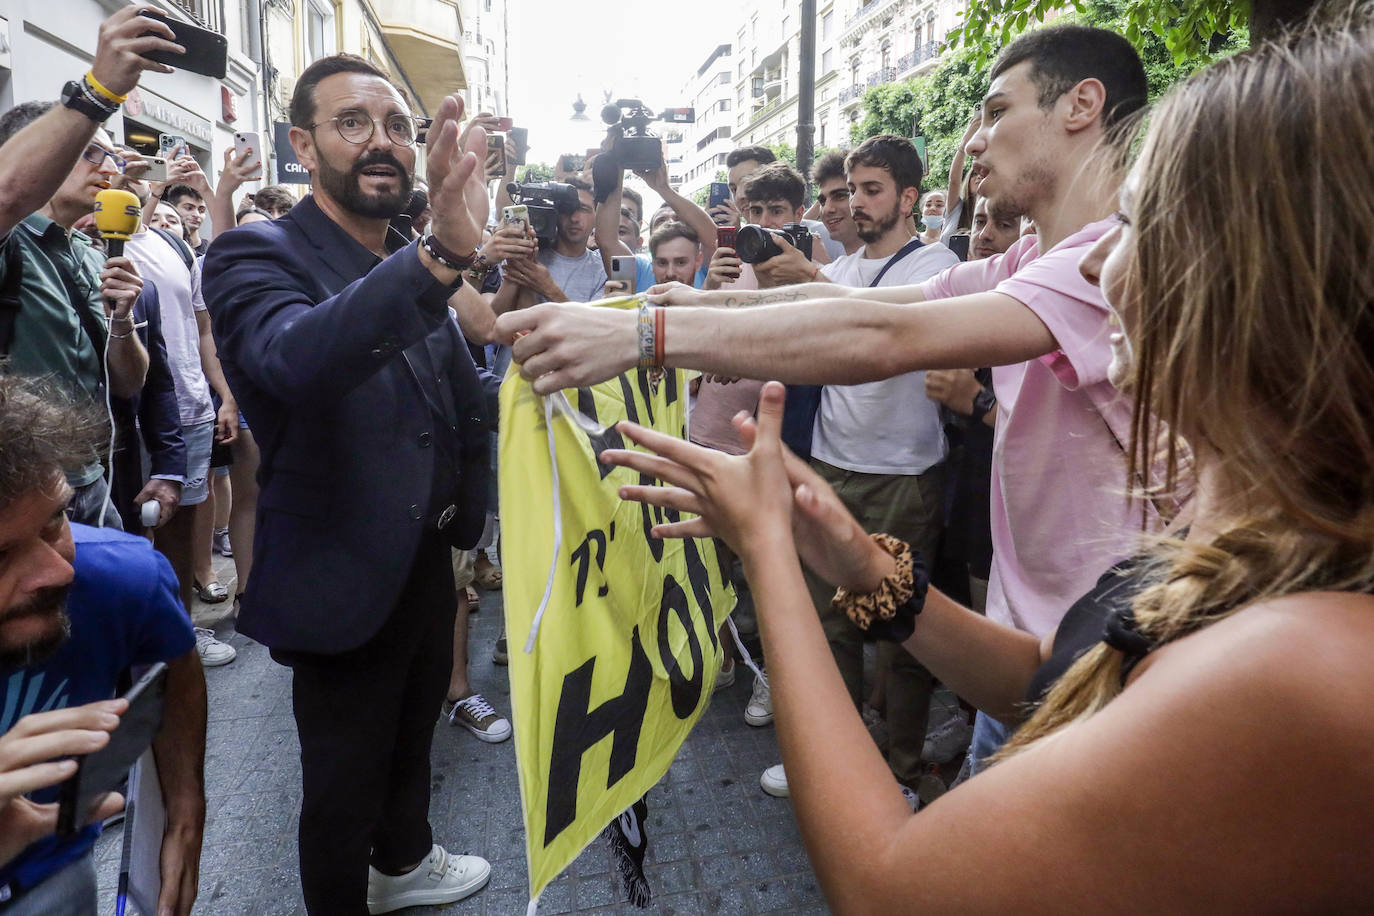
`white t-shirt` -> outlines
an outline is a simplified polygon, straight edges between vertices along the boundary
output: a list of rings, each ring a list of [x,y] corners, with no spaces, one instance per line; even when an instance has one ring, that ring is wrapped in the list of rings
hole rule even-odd
[[[200,336],[195,313],[206,309],[200,287],[200,263],[195,261],[190,272],[181,255],[168,240],[145,228],[134,234],[126,244],[125,253],[134,263],[141,277],[156,286],[161,316],[161,326],[179,407],[181,426],[187,427],[213,420],[215,415],[208,385],[203,373],[200,357]]]
[[[925,396],[923,371],[917,371],[874,382],[855,385],[825,386],[813,434],[812,455],[820,461],[851,471],[887,475],[918,475],[942,461],[948,452],[937,403]],[[953,253],[943,245],[924,245],[900,260],[882,276],[879,286],[899,286],[923,282],[959,262]],[[822,268],[831,282],[854,287],[868,287],[890,258],[865,258],[866,246]]]

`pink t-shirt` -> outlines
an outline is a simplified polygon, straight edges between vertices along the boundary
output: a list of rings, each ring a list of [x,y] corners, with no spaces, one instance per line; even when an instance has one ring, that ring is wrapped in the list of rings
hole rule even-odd
[[[1053,632],[1071,604],[1091,589],[1104,570],[1136,550],[1144,507],[1126,498],[1125,462],[1121,444],[1128,441],[1132,403],[1106,380],[1111,356],[1107,310],[1099,288],[1086,282],[1078,270],[1079,259],[1115,222],[1111,217],[1085,226],[1041,256],[1034,235],[1019,240],[1006,253],[948,269],[920,287],[927,300],[996,290],[1028,306],[1053,333],[1059,349],[1029,362],[992,368],[997,407],[991,486],[992,567],[987,600],[988,617],[1040,636]]]

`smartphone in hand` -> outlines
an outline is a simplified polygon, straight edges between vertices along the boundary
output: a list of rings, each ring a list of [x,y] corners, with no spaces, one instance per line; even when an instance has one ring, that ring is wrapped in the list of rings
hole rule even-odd
[[[152,51],[144,55],[148,59],[182,70],[213,77],[221,80],[225,78],[227,70],[227,39],[216,32],[198,27],[179,19],[175,19],[153,9],[143,9],[137,14],[163,23],[171,29],[175,35],[174,42],[186,49],[184,54],[166,51]]]
[[[69,837],[84,828],[103,797],[118,788],[131,767],[151,744],[161,726],[165,701],[167,665],[157,662],[123,695],[129,705],[106,745],[98,751],[77,758],[79,770],[59,788],[58,837]]]
[[[243,165],[247,168],[260,168],[262,164],[261,145],[258,132],[235,132],[235,159],[241,156],[246,152],[251,153]]]
[[[637,292],[636,288],[637,266],[636,259],[631,255],[611,257],[611,269],[607,278],[623,283],[625,291],[630,294]]]

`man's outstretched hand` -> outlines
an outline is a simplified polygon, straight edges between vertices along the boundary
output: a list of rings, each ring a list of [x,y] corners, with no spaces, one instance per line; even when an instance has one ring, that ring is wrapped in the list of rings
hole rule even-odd
[[[481,246],[488,213],[488,201],[480,166],[486,155],[486,132],[480,125],[471,127],[465,134],[463,143],[459,143],[459,124],[463,115],[463,100],[455,94],[444,99],[428,132],[428,167],[430,204],[433,215],[430,227],[440,244],[456,254],[467,255]]]
[[[495,338],[512,346],[512,358],[519,364],[522,377],[530,381],[535,392],[544,395],[568,388],[580,387],[605,381],[633,368],[638,362],[637,314],[635,310],[560,303],[534,306],[498,316],[495,328]]]

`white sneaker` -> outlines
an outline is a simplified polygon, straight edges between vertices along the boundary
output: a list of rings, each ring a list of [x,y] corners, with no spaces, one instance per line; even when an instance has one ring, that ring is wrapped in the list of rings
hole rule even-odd
[[[490,878],[491,868],[488,862],[480,857],[468,855],[451,855],[436,843],[426,860],[410,872],[399,876],[388,876],[369,866],[367,897],[367,906],[371,914],[385,913],[411,906],[446,904],[466,898],[484,887]]]
[[[771,724],[774,720],[774,716],[771,701],[771,691],[766,676],[755,676],[751,696],[744,712],[744,719],[749,726],[762,727]]]
[[[714,691],[719,691],[733,685],[736,677],[736,667],[732,658],[728,668],[723,665],[719,670],[715,680]]]
[[[917,812],[921,804],[919,795],[912,789],[904,785],[899,785],[903,797],[913,813]]]
[[[451,724],[464,726],[481,740],[488,743],[499,743],[508,739],[512,732],[511,722],[500,715],[480,693],[473,693],[456,701],[444,700],[443,711]]]
[[[783,764],[778,764],[763,771],[760,778],[760,786],[765,793],[771,796],[779,798],[786,798],[790,796],[789,788]]]
[[[237,655],[236,649],[216,638],[213,630],[198,627],[194,629],[197,650],[204,667],[212,667],[224,665],[234,661]]]

